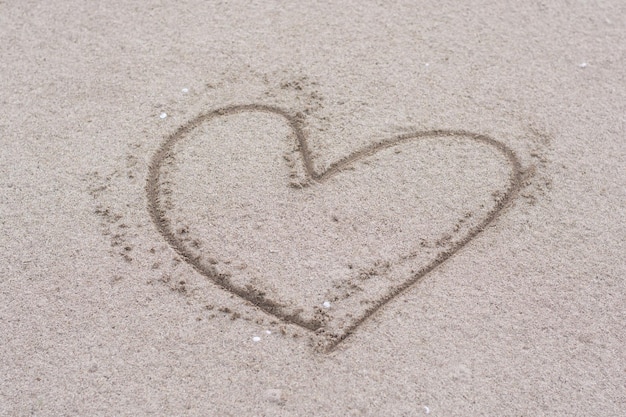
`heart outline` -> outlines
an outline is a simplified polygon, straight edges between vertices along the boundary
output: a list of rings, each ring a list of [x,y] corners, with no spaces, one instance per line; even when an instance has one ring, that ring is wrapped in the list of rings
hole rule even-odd
[[[276,317],[283,321],[317,333],[324,333],[323,323],[313,320],[304,320],[296,314],[285,311],[280,304],[251,289],[238,287],[229,282],[228,275],[218,273],[215,268],[203,262],[201,258],[192,256],[176,236],[166,216],[166,210],[162,207],[160,182],[161,168],[171,152],[173,146],[200,125],[218,117],[249,112],[267,113],[281,116],[287,123],[296,137],[297,146],[303,160],[306,182],[301,186],[306,187],[314,183],[321,183],[356,161],[381,151],[406,142],[430,138],[462,138],[487,145],[499,151],[507,160],[510,170],[508,186],[496,201],[494,207],[458,241],[448,248],[438,253],[436,257],[400,284],[392,288],[351,322],[341,335],[330,335],[324,347],[325,352],[331,351],[351,334],[365,321],[386,304],[416,283],[450,258],[475,238],[489,225],[495,221],[517,196],[521,187],[523,170],[520,160],[512,149],[503,143],[487,135],[461,130],[433,130],[409,132],[391,137],[364,147],[333,163],[322,172],[317,172],[313,167],[313,161],[306,137],[302,128],[302,118],[299,114],[295,116],[276,106],[257,104],[246,104],[222,107],[199,115],[178,129],[164,140],[152,157],[148,170],[146,189],[148,212],[157,229],[176,253],[198,272],[225,290],[238,296],[254,305],[263,311]]]

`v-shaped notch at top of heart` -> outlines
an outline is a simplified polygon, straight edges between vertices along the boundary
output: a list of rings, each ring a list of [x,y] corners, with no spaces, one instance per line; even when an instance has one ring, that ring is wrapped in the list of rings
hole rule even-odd
[[[486,135],[460,130],[436,130],[407,133],[378,141],[335,162],[321,172],[315,171],[311,151],[302,127],[302,116],[295,116],[279,108],[265,105],[251,104],[221,108],[201,115],[179,129],[165,140],[156,152],[150,164],[147,185],[148,209],[156,227],[173,249],[197,271],[225,289],[256,305],[261,309],[285,321],[325,335],[328,347],[333,347],[351,333],[371,314],[453,255],[475,237],[496,218],[515,196],[520,186],[521,164],[513,151],[503,143]],[[241,245],[254,248],[255,256],[239,259],[241,266],[252,262],[268,249],[267,259],[261,263],[270,267],[274,274],[303,272],[307,265],[292,269],[281,269],[280,262],[288,262],[288,257],[305,258],[315,276],[316,262],[326,262],[324,252],[336,250],[326,240],[345,234],[352,239],[364,239],[374,243],[354,244],[344,252],[358,257],[357,253],[377,244],[377,235],[345,228],[344,224],[311,231],[324,236],[312,242],[320,246],[308,247],[305,241],[281,243],[280,239],[291,239],[298,233],[295,229],[282,237],[278,230],[252,231],[256,224],[254,219],[241,222],[238,216],[226,219],[226,224],[203,233],[199,240],[207,239],[205,248],[199,249],[177,231],[176,221],[168,205],[168,196],[163,187],[169,180],[164,177],[164,164],[174,156],[175,147],[205,124],[224,116],[249,114],[247,113],[265,113],[283,118],[293,134],[306,179],[300,194],[280,194],[289,198],[300,199],[298,205],[312,217],[326,216],[317,205],[309,206],[299,195],[307,196],[316,201],[321,198],[315,189],[308,189],[311,183],[329,183],[323,187],[341,191],[340,182],[345,180],[345,173],[356,164],[379,156],[387,158],[385,149],[398,149],[417,143],[422,139],[442,139],[479,144],[496,151],[509,167],[508,179],[494,194],[495,201],[476,218],[466,221],[462,219],[455,227],[456,236],[442,235],[435,246],[429,248],[422,242],[404,242],[416,247],[412,250],[401,250],[397,257],[383,259],[363,268],[373,274],[363,279],[358,271],[329,272],[343,278],[328,281],[329,289],[319,288],[310,291],[313,305],[321,305],[322,294],[345,306],[342,314],[315,307],[307,314],[298,305],[302,303],[284,299],[279,290],[273,290],[272,284],[263,281],[263,270],[250,265],[244,273],[227,265],[221,267],[219,256],[225,257],[210,239],[242,239]],[[232,227],[265,236],[261,242],[228,230],[230,222]],[[385,214],[372,212],[375,207],[360,210],[361,219],[379,218],[385,223]],[[271,248],[264,248],[274,242],[288,252],[275,260],[271,259]],[[237,256],[237,241],[235,243],[229,257]],[[260,211],[255,209],[244,216],[253,217]],[[348,259],[345,266],[358,265],[358,259],[353,262]],[[363,282],[348,282],[349,275]],[[420,261],[416,254],[418,249],[424,254]],[[220,206],[219,201],[213,200],[216,211]],[[411,223],[402,223],[400,227],[411,227]],[[281,277],[286,283],[291,282],[290,277]],[[219,244],[228,246],[230,242],[222,240]],[[218,178],[207,177],[212,181],[223,181]],[[342,267],[335,261],[332,265],[336,268]],[[273,271],[271,266],[274,262],[279,262]],[[389,191],[389,198],[393,199],[393,190]],[[209,146],[224,146],[216,143]]]

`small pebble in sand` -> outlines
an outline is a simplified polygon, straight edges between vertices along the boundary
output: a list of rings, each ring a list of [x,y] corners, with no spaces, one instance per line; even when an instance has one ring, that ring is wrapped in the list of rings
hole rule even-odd
[[[160,114],[160,118],[163,119],[165,119],[167,117],[167,113],[163,112]]]
[[[324,301],[322,305],[323,305],[324,308],[329,309],[331,307],[331,303],[328,301]]]
[[[259,336],[255,336],[252,338],[253,342],[257,342],[261,341],[261,338]]]
[[[270,330],[265,330],[265,332],[267,335],[271,335],[272,333],[272,331]]]
[[[189,89],[187,88],[182,88],[182,93],[188,93],[189,91]]]

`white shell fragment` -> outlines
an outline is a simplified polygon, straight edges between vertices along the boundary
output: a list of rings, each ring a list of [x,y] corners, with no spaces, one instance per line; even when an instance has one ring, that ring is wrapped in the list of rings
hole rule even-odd
[[[261,341],[261,338],[259,336],[255,336],[252,338],[253,342],[257,342]]]
[[[187,88],[182,88],[182,93],[188,93],[189,91],[189,89]]]
[[[163,112],[160,114],[160,118],[163,119],[165,119],[167,117],[167,113]]]
[[[324,308],[329,309],[331,307],[331,303],[328,301],[324,301],[322,305],[323,305]]]
[[[585,68],[589,65],[588,64],[587,62],[583,62],[579,64],[579,67],[581,68]]]

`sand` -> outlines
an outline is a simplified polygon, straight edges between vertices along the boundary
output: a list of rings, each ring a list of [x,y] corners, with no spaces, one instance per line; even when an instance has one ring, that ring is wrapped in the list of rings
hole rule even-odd
[[[626,6],[617,0],[593,3],[446,2],[413,3],[133,2],[0,2],[0,245],[0,416],[110,415],[237,416],[303,415],[406,416],[498,415],[619,416],[626,407],[626,226],[626,122]]]

